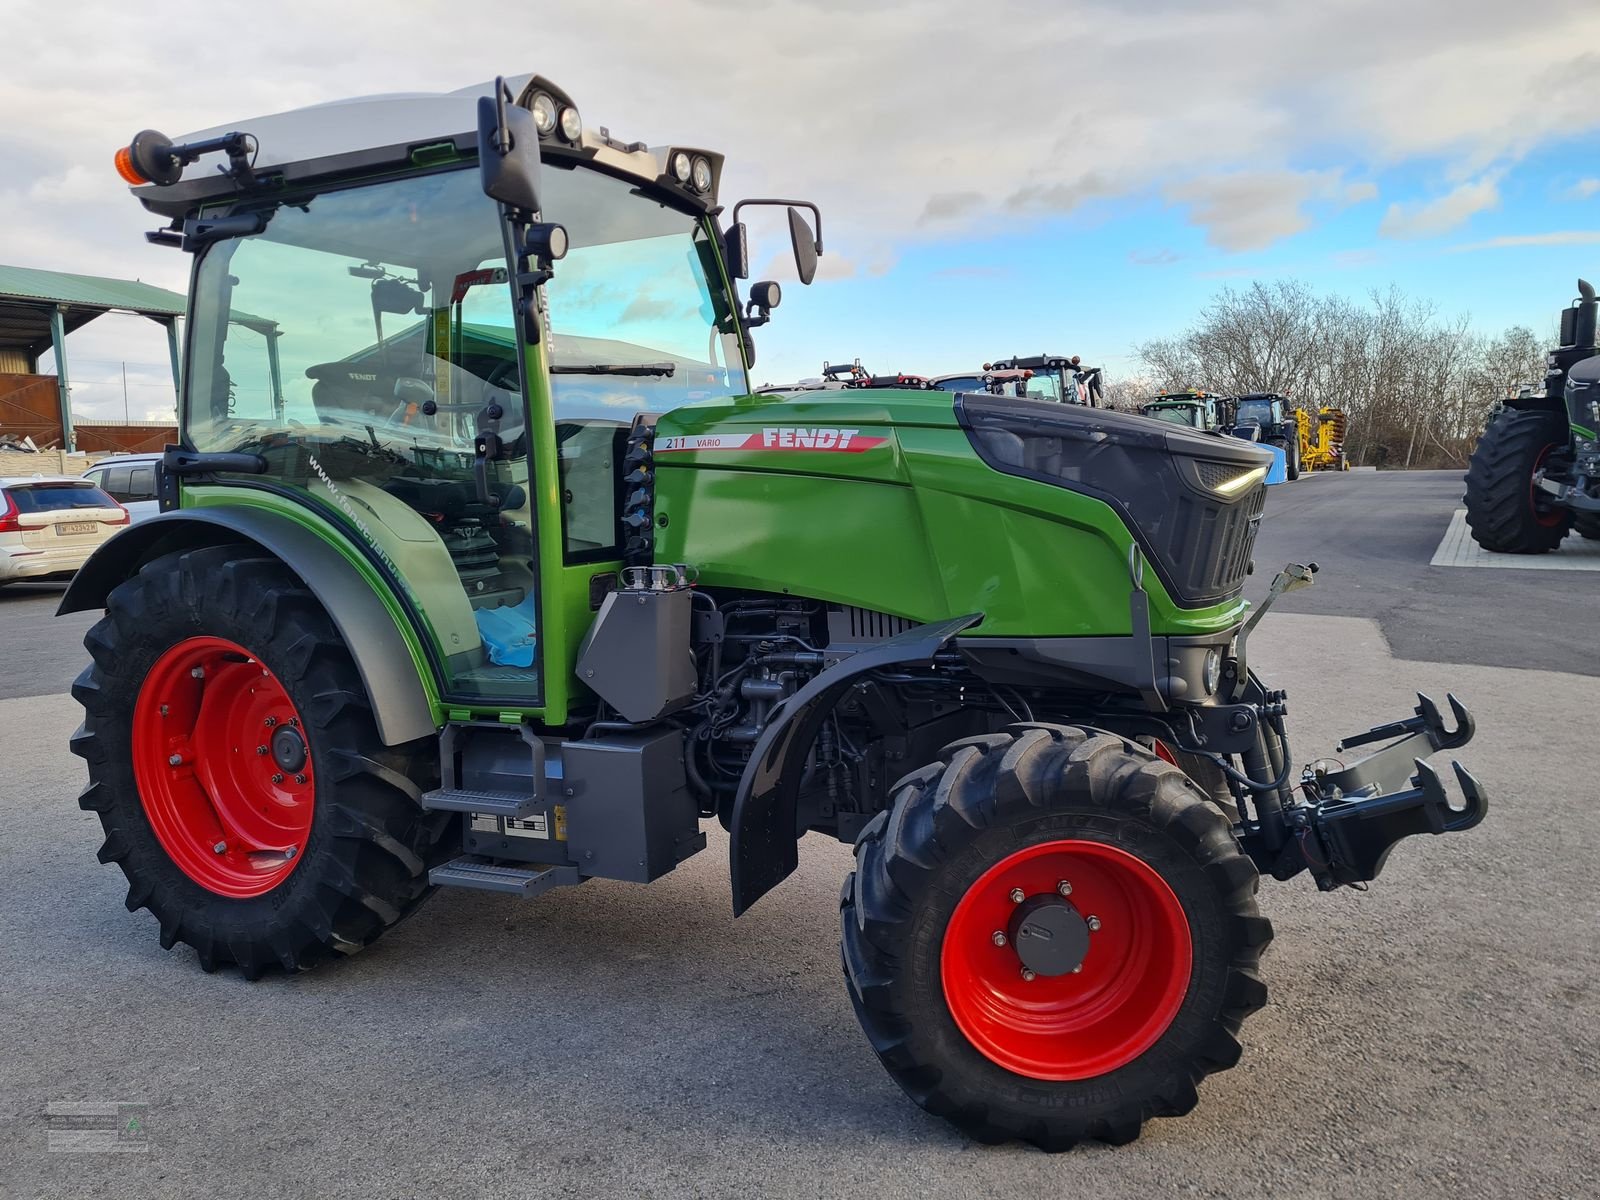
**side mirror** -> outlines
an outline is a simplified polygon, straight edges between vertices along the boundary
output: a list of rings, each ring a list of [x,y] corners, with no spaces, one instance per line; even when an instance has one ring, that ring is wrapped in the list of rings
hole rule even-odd
[[[531,214],[540,210],[540,157],[538,136],[532,112],[507,102],[509,94],[503,79],[496,79],[496,96],[481,97],[478,104],[478,150],[482,191],[491,198],[512,209]]]
[[[815,277],[820,253],[820,245],[804,217],[796,208],[790,207],[787,211],[796,269],[800,282],[804,285],[809,285]]]
[[[734,222],[724,233],[724,256],[726,268],[730,277],[736,279],[749,278],[749,261],[748,238],[746,225],[741,222]]]

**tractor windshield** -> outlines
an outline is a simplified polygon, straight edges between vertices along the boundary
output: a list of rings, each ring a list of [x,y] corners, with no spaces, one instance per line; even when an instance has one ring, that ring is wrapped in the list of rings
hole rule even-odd
[[[566,227],[570,248],[545,289],[551,335],[550,382],[556,422],[629,422],[637,410],[662,413],[696,400],[749,393],[732,310],[705,221],[646,195],[632,182],[584,168],[553,169],[544,172],[544,217]]]
[[[1238,423],[1254,423],[1263,427],[1268,427],[1275,424],[1272,401],[1265,399],[1249,399],[1240,401],[1237,407],[1236,419]]]
[[[1028,398],[1050,401],[1061,401],[1062,395],[1059,372],[1052,368],[1044,368],[1036,371],[1023,385],[1023,395]]]
[[[1153,406],[1143,409],[1143,415],[1164,422],[1194,428],[1205,428],[1204,411],[1197,405],[1181,405]]]

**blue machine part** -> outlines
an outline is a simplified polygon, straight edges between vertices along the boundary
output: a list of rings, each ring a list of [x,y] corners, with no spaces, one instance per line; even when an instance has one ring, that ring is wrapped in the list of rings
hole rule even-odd
[[[474,615],[480,636],[488,650],[490,661],[496,665],[527,668],[533,665],[536,650],[535,599],[531,596],[518,605],[475,610]]]

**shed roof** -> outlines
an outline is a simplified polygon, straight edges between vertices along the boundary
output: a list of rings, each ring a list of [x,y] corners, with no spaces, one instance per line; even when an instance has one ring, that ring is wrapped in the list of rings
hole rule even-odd
[[[125,311],[165,321],[185,314],[186,299],[182,294],[142,282],[28,268],[0,265],[0,348],[20,348],[32,355],[38,355],[50,343],[50,311],[61,306],[67,333],[108,311]]]

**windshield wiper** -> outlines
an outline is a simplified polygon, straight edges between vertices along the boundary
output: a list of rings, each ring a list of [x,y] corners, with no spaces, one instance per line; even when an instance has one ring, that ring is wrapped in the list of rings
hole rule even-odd
[[[552,374],[610,375],[626,376],[656,376],[669,377],[675,374],[677,364],[670,362],[636,364],[552,364],[549,369]]]

